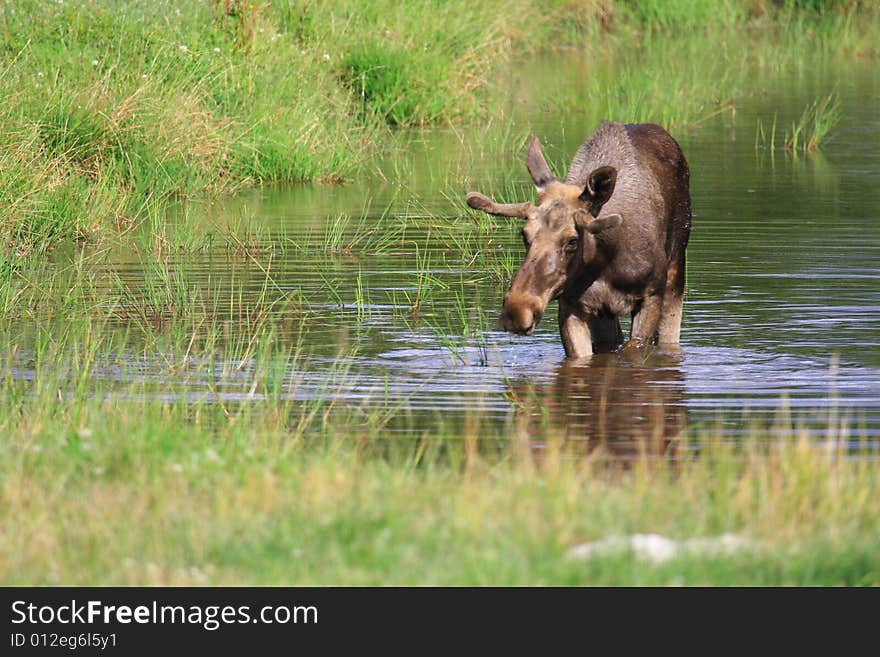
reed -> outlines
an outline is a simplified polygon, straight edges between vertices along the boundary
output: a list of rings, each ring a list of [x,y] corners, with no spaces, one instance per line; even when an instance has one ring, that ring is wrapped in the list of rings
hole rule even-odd
[[[820,144],[837,124],[841,116],[841,109],[840,102],[833,93],[818,99],[805,108],[797,121],[792,123],[790,130],[786,131],[784,142],[784,149],[793,153],[815,153]]]

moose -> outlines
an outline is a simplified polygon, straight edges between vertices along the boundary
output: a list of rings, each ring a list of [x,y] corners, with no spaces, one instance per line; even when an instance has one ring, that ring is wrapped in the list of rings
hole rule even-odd
[[[526,219],[521,232],[527,253],[504,298],[501,325],[507,331],[528,336],[535,330],[551,300],[559,300],[559,329],[567,358],[584,358],[600,351],[613,351],[624,343],[619,317],[631,312],[632,334],[623,349],[626,353],[650,344],[676,345],[679,341],[685,285],[685,252],[692,224],[688,164],[676,140],[656,124],[630,124],[603,122],[576,153],[564,182],[555,177],[548,166],[538,137],[533,137],[527,149],[526,164],[537,191],[538,203],[497,203],[481,193],[470,192],[465,199],[470,207],[493,215]]]

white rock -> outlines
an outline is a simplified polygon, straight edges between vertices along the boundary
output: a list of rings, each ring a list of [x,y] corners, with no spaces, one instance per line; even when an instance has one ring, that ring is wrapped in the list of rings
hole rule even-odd
[[[747,538],[729,533],[713,537],[695,537],[678,542],[658,534],[634,534],[629,536],[611,535],[596,541],[575,546],[567,552],[567,556],[575,559],[586,560],[631,552],[638,558],[656,565],[664,564],[684,552],[689,555],[708,556],[724,555],[728,556],[745,549],[754,548],[754,543]]]
[[[639,557],[649,561],[655,564],[660,564],[668,561],[674,558],[679,550],[679,544],[672,540],[657,534],[636,534],[630,537],[630,543],[632,551]]]

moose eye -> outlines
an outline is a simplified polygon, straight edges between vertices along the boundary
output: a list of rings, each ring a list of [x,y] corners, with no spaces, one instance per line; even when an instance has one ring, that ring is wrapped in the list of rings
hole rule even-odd
[[[576,251],[578,247],[579,242],[579,238],[572,238],[567,241],[565,246],[565,250],[571,252]]]

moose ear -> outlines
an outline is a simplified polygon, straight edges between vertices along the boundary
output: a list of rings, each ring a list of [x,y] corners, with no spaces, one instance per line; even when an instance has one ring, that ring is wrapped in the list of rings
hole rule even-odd
[[[544,156],[539,138],[535,135],[530,142],[528,147],[526,159],[526,164],[530,174],[538,190],[541,191],[544,187],[555,179]]]
[[[623,218],[618,214],[613,214],[594,219],[586,225],[586,229],[592,234],[596,234],[617,226],[621,224]]]
[[[616,168],[609,166],[605,166],[595,169],[588,178],[586,186],[580,198],[590,205],[592,213],[596,216],[603,205],[610,199],[615,187],[617,174]]]

